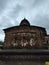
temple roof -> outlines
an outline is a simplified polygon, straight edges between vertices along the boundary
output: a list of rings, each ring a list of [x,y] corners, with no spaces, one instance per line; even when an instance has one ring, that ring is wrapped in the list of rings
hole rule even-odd
[[[19,28],[21,26],[29,26],[31,28],[38,28],[39,30],[39,28],[45,31],[46,32],[44,27],[42,27],[31,25],[30,24],[28,20],[24,18],[20,23],[20,25],[11,27],[4,29],[3,28],[4,31],[15,28]]]
[[[27,25],[25,26],[30,26],[30,24],[28,20],[24,18],[21,22],[20,25],[22,26]]]

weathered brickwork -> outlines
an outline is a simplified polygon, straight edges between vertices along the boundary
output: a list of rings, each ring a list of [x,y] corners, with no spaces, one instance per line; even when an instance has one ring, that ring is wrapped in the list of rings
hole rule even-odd
[[[22,20],[19,26],[12,27],[10,28],[4,29],[5,35],[5,40],[4,45],[5,43],[4,47],[9,48],[11,47],[9,46],[13,46],[15,48],[19,48],[17,47],[24,48],[43,48],[44,44],[48,44],[45,42],[45,37],[47,34],[45,28],[40,27],[36,26],[32,26],[28,24],[30,23],[25,19],[23,20]]]
[[[19,26],[9,27],[11,28],[4,29],[5,35],[4,47],[3,50],[0,50],[0,65],[45,65],[45,62],[48,61],[49,61],[49,52],[48,54],[49,50],[47,50],[45,54],[45,51],[45,50],[42,49],[46,49],[45,45],[46,47],[48,43],[49,45],[49,37],[46,32],[45,28],[36,26],[29,25],[31,24],[25,19],[23,19],[20,24]],[[39,48],[41,50],[38,50]],[[35,56],[34,54],[35,52]],[[38,51],[38,54],[37,52]]]

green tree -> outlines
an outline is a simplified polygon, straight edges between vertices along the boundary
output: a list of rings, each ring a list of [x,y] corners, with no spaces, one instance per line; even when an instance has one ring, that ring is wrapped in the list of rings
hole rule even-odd
[[[0,41],[0,48],[3,48],[3,41]]]

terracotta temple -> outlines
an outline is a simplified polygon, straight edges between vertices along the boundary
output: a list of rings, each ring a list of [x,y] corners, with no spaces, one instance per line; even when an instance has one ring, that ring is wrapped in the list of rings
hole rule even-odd
[[[19,25],[20,26],[9,27],[11,28],[4,29],[5,35],[4,48],[35,48],[33,49],[38,48],[44,48],[46,44],[49,44],[49,42],[47,38],[49,38],[49,36],[48,36],[45,28],[37,26],[30,25],[29,21],[25,19],[23,19]]]
[[[48,47],[49,43],[49,35],[47,35],[46,29],[42,27],[30,25],[29,21],[25,19],[24,18],[18,26],[16,26],[12,27],[4,29],[3,28],[5,35],[5,37],[3,49],[0,49],[0,65],[46,65],[47,62],[49,62],[49,51]]]

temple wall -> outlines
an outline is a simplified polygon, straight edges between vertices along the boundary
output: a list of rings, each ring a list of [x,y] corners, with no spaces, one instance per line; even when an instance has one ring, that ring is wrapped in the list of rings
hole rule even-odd
[[[44,34],[43,34],[44,32],[43,30],[37,28],[36,29],[30,29],[30,28],[27,29],[27,28],[24,29],[22,28],[22,29],[21,28],[18,28],[18,29],[11,29],[12,30],[6,31],[6,33],[5,33],[5,42],[4,42],[4,47],[7,47],[8,48],[12,42],[13,43],[13,45],[15,40],[14,39],[15,37],[19,37],[21,40],[22,36],[24,36],[25,37],[25,35],[23,35],[23,33],[25,34],[25,33],[27,33],[26,35],[28,35],[28,37],[25,38],[28,39],[28,37],[30,37],[30,42],[29,43],[31,42],[31,38],[32,38],[33,41],[36,41],[32,43],[36,43],[36,46],[39,47],[39,46],[42,46],[44,42],[44,40],[45,38],[44,38]],[[30,33],[29,36],[28,33]],[[31,37],[30,37],[31,34]],[[22,33],[22,34],[21,33]],[[19,34],[19,35],[18,35]]]

